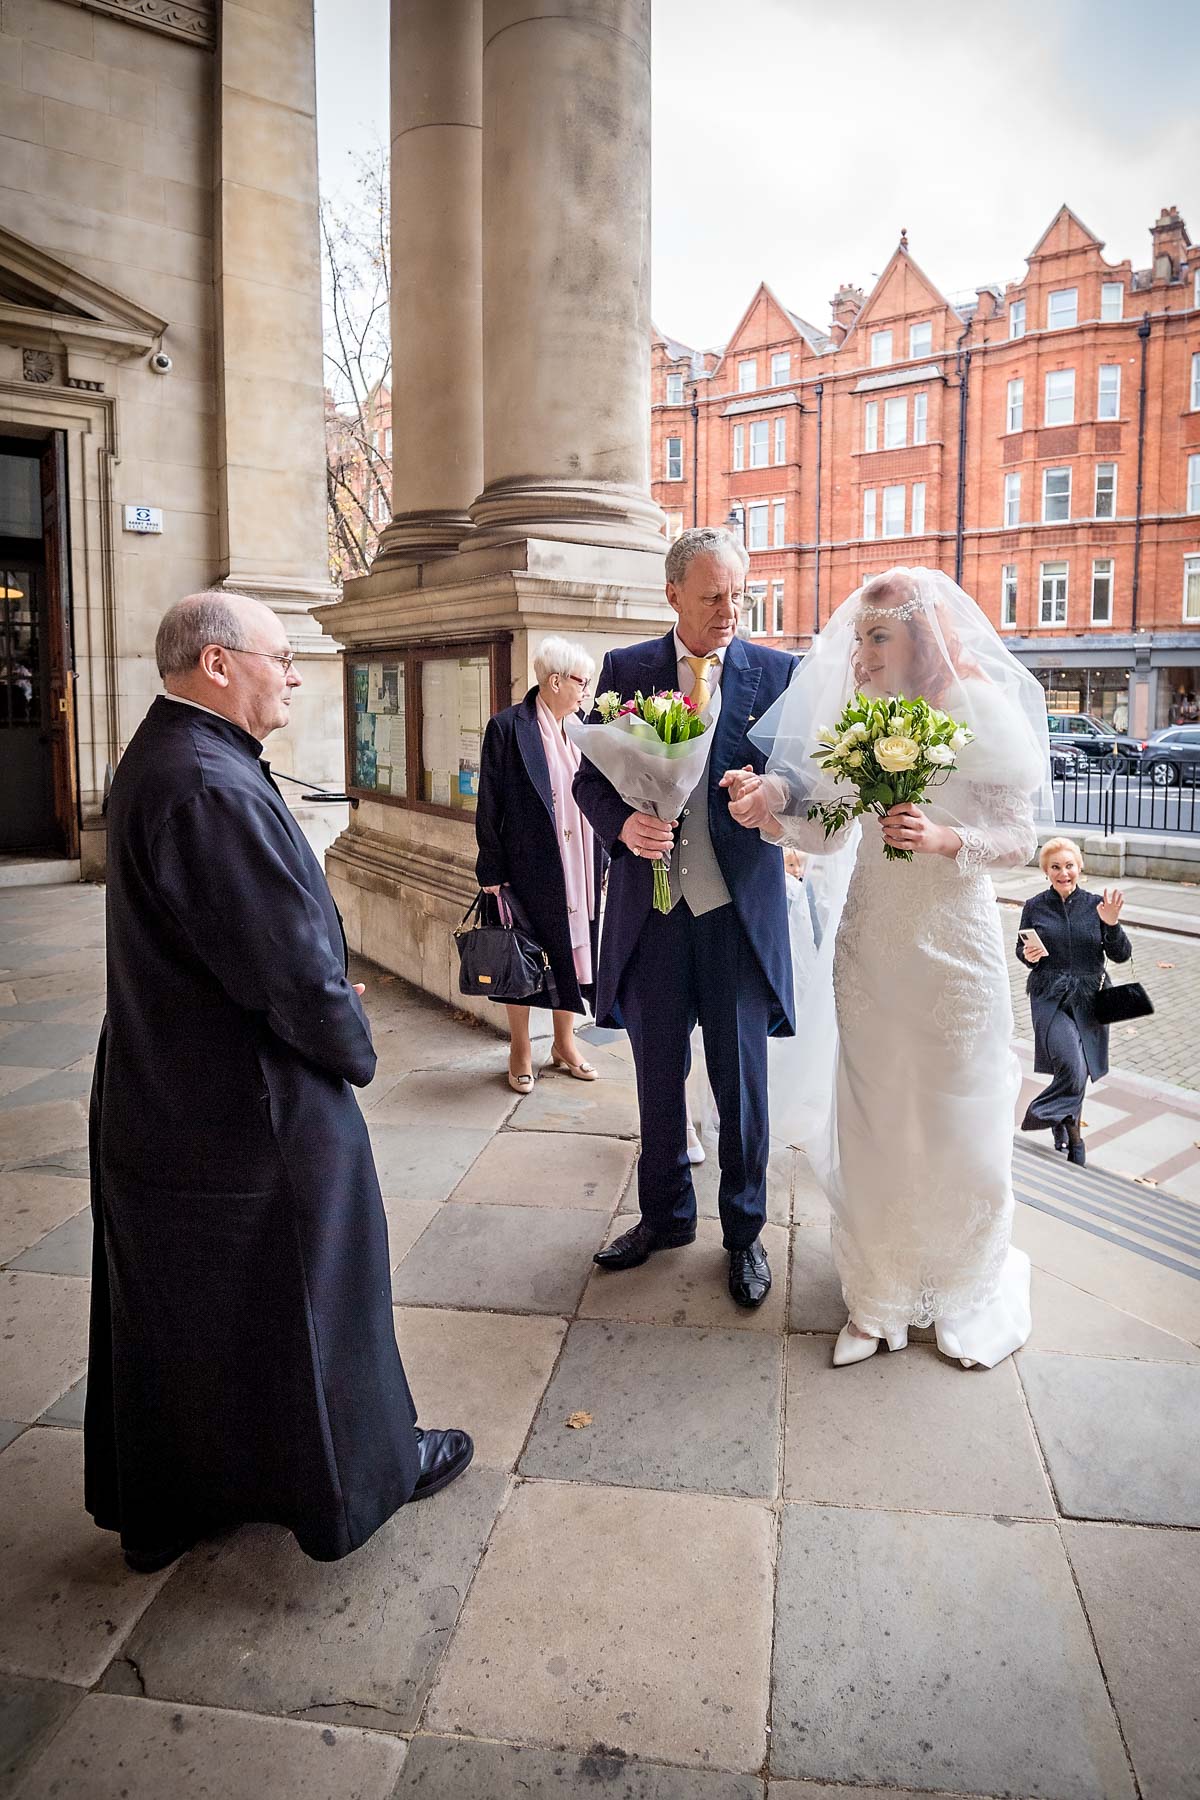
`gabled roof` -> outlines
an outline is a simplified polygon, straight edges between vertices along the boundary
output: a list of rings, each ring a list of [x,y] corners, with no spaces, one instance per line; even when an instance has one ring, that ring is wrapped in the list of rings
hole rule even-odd
[[[1045,257],[1061,255],[1076,249],[1103,249],[1103,244],[1065,203],[1059,209],[1027,257],[1027,264]],[[1056,236],[1058,240],[1050,248],[1050,240]]]
[[[864,302],[847,334],[842,347],[866,324],[870,323],[872,314],[888,316],[887,309],[882,303],[894,281],[896,270],[901,267],[924,288],[928,297],[930,309],[953,310],[948,300],[910,255],[905,234]],[[903,307],[895,307],[896,313],[914,311],[910,302]]]
[[[23,343],[51,343],[135,354],[153,349],[168,329],[168,323],[118,292],[70,267],[35,245],[0,226],[0,333],[15,327]]]
[[[660,332],[652,323],[652,329],[653,341],[661,344],[669,358],[674,361],[694,358],[696,353],[691,347]]]
[[[713,371],[714,377],[727,356],[736,352],[739,338],[754,310],[763,298],[780,315],[780,321],[803,338],[815,352],[820,353],[831,343],[828,336],[793,312],[783,304],[768,283],[761,281],[720,354],[720,361]]]

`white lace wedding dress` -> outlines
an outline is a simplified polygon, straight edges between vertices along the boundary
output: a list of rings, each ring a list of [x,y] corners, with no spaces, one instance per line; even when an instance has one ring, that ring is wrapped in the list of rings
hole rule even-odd
[[[956,860],[924,853],[900,863],[885,858],[878,818],[865,818],[832,954],[837,1041],[824,1102],[815,1109],[823,1128],[805,1143],[831,1204],[833,1252],[850,1317],[863,1330],[884,1337],[932,1324],[944,1353],[991,1367],[1025,1342],[1030,1330],[1028,1257],[1011,1247],[1014,1107],[1019,1087],[1005,943],[988,868],[1024,865],[1036,848],[1037,838],[1028,791],[1005,784],[1008,749],[1016,740],[1000,701],[964,681],[960,698],[989,721],[926,811],[956,828],[963,843]],[[853,828],[826,842],[819,822],[782,818],[785,842],[817,855],[849,841]],[[803,1036],[817,1021],[800,1015],[796,1027]]]

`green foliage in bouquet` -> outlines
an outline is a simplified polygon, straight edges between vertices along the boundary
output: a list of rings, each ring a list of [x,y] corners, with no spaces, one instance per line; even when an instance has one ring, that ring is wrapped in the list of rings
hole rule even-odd
[[[639,690],[631,700],[622,703],[618,694],[610,691],[597,697],[596,706],[604,723],[623,718],[631,720],[634,726],[643,725],[663,743],[669,745],[688,742],[704,733],[707,727],[702,715],[690,699],[681,692],[663,690],[645,697]]]
[[[883,816],[896,804],[923,802],[930,789],[944,781],[956,766],[957,755],[973,739],[970,730],[922,699],[908,700],[901,696],[869,700],[860,692],[854,696],[834,728],[821,728],[813,760],[838,783],[845,782],[857,791],[857,798],[811,807],[807,817],[821,820],[827,837],[866,812]],[[884,846],[887,859],[911,861],[913,852]]]

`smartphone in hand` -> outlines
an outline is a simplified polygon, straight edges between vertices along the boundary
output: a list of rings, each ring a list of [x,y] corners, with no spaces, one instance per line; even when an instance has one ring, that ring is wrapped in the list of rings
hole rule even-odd
[[[1032,928],[1024,928],[1019,931],[1019,935],[1027,951],[1031,948],[1045,956],[1049,954],[1047,948],[1037,931]]]

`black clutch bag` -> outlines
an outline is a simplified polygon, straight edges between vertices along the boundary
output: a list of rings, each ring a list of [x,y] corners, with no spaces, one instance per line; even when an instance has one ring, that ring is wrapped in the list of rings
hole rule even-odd
[[[454,933],[460,960],[459,992],[511,1004],[526,1004],[545,993],[553,1007],[559,1003],[547,953],[528,930],[524,921],[516,922],[509,902],[502,896],[496,897],[480,891]]]
[[[1101,987],[1093,997],[1093,1014],[1099,1023],[1106,1026],[1154,1014],[1154,1005],[1142,983],[1135,981]]]

